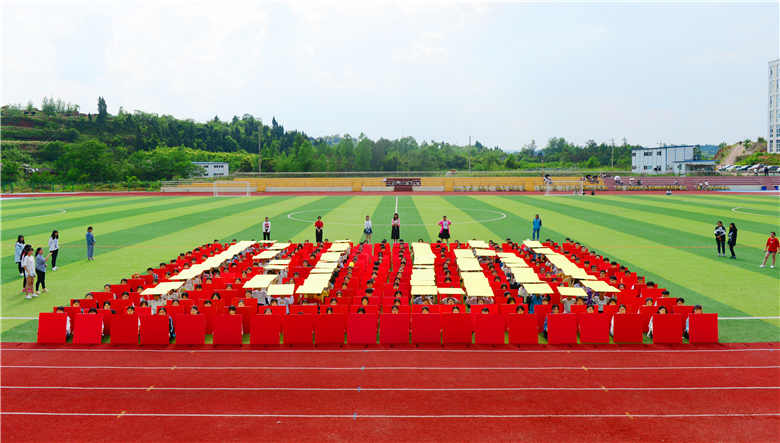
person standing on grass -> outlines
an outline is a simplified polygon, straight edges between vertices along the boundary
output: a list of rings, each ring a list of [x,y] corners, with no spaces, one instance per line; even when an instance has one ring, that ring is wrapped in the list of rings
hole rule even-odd
[[[270,240],[271,238],[270,234],[271,228],[271,221],[270,223],[269,217],[265,217],[265,219],[263,223],[262,224],[262,234],[263,240]]]
[[[715,239],[716,239],[717,252],[718,256],[725,256],[725,248],[726,234],[726,230],[722,222],[723,221],[718,221],[716,226],[714,230]]]
[[[86,239],[87,253],[87,257],[88,261],[94,260],[94,251],[95,239],[92,226],[87,227]]]
[[[730,259],[736,259],[734,248],[736,244],[738,231],[734,223],[730,223],[728,234],[728,244],[731,255]]]
[[[366,215],[365,220],[363,233],[364,233],[367,243],[371,243],[373,230],[372,223],[369,215]]]
[[[540,230],[542,225],[542,221],[538,213],[532,221],[532,240],[539,240],[540,236]]]
[[[780,245],[780,240],[776,237],[776,233],[774,231],[770,233],[770,236],[767,240],[765,248],[765,254],[763,262],[760,266],[761,268],[765,267],[768,258],[771,253],[772,259],[772,263],[770,267],[773,268],[775,267],[776,256]]]
[[[439,239],[444,240],[445,244],[450,238],[450,231],[452,222],[448,220],[446,215],[437,223],[440,227],[440,231],[438,235]]]
[[[17,241],[15,245],[14,260],[17,265],[19,273],[23,278],[23,290],[26,286],[26,282],[23,268],[22,267],[21,261],[23,257],[23,252],[26,245],[25,244],[24,235],[18,235]]]
[[[398,243],[400,239],[400,219],[398,213],[394,213],[391,223],[391,238],[394,243]]]
[[[57,267],[56,266],[56,262],[58,254],[58,245],[59,235],[57,230],[53,230],[50,238],[48,241],[48,247],[49,253],[52,258],[52,271],[56,271]]]
[[[37,279],[35,285],[35,293],[38,293],[39,287],[42,287],[42,292],[47,292],[45,281],[46,269],[46,261],[48,257],[43,255],[43,247],[38,247],[35,252],[35,268]]]
[[[322,243],[324,222],[323,224],[322,220],[322,216],[318,216],[317,219],[314,224],[315,230],[315,235],[316,243]]]
[[[21,264],[24,271],[25,279],[25,283],[24,292],[27,294],[24,299],[30,299],[38,296],[34,292],[34,280],[36,275],[35,270],[35,261],[33,255],[33,250],[31,245],[26,245],[22,255]]]
[[[18,235],[16,244],[15,245],[14,260],[17,265],[20,276],[24,276],[24,272],[21,264],[21,260],[23,256],[22,253],[26,246],[24,236],[22,235]]]

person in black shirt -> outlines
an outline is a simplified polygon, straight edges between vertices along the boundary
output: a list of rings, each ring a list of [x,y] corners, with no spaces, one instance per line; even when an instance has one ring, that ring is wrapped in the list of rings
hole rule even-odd
[[[728,234],[728,244],[731,255],[730,259],[736,259],[734,250],[734,246],[736,245],[738,229],[736,227],[734,223],[730,223]]]

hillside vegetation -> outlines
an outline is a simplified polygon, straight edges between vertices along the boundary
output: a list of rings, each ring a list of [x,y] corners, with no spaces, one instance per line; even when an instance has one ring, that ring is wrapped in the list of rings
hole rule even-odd
[[[746,140],[730,145],[722,144],[715,157],[720,165],[731,165],[735,164],[742,165],[751,165],[759,163],[770,165],[780,165],[780,154],[771,154],[767,152],[767,141],[759,137],[757,141]]]
[[[419,142],[412,137],[373,140],[361,134],[356,139],[349,135],[314,138],[298,130],[287,130],[273,118],[269,126],[248,113],[225,122],[217,117],[204,123],[138,111],[130,113],[122,109],[115,115],[108,114],[105,100],[101,97],[98,101],[98,114],[82,114],[75,105],[52,99],[44,99],[43,108],[8,106],[2,108],[2,179],[4,183],[19,181],[46,183],[69,183],[164,180],[189,177],[199,172],[191,161],[224,161],[229,163],[231,172],[258,171],[258,147],[262,156],[262,172],[303,171],[414,171],[465,169],[480,171],[549,168],[604,168],[611,164],[613,146],[590,141],[584,146],[577,146],[561,138],[552,138],[541,150],[533,141],[518,152],[508,152],[498,147],[489,148],[478,141],[472,146],[460,146],[444,142],[427,141]],[[624,140],[622,145],[614,147],[614,166],[619,169],[630,169],[630,145]]]

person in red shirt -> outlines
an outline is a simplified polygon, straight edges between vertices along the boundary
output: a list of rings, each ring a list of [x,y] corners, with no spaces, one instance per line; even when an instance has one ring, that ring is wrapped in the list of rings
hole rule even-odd
[[[772,259],[772,263],[771,268],[774,268],[778,249],[780,246],[780,240],[776,236],[776,232],[771,232],[770,236],[767,240],[765,248],[765,256],[763,261],[760,266],[761,268],[765,267],[768,258],[771,253]]]
[[[323,228],[324,224],[322,221],[321,216],[318,216],[316,222],[314,223],[315,229],[316,244],[317,243],[322,243],[323,235]]]

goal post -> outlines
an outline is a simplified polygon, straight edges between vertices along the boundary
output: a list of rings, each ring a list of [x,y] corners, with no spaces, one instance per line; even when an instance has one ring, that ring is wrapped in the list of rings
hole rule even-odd
[[[562,181],[553,179],[551,183],[545,183],[538,187],[540,191],[544,191],[546,195],[563,194],[583,195],[584,182],[580,180],[572,181]]]
[[[247,197],[251,195],[251,183],[247,181],[214,181],[212,184],[213,197],[225,197],[229,196],[233,197],[238,196],[245,196]]]

